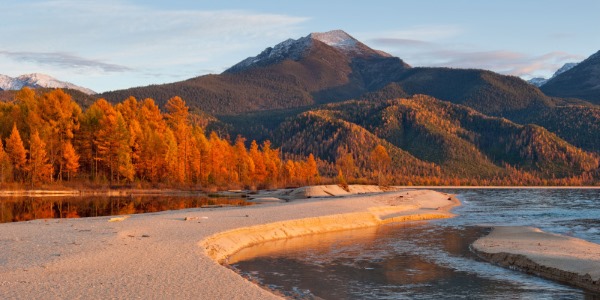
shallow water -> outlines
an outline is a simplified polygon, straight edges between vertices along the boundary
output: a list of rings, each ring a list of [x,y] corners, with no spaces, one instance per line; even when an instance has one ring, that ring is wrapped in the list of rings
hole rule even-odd
[[[444,190],[457,194],[463,205],[453,210],[460,215],[454,219],[388,225],[372,228],[334,233],[270,242],[247,249],[232,257],[233,267],[244,276],[289,298],[360,299],[429,299],[433,298],[454,299],[593,299],[597,297],[581,290],[495,266],[477,259],[469,250],[469,245],[480,236],[484,235],[487,229],[476,225],[485,224],[537,226],[547,231],[572,235],[599,243],[598,224],[600,217],[600,190]]]
[[[106,216],[143,213],[211,206],[240,206],[253,204],[240,198],[209,197],[200,195],[201,196],[144,196],[122,197],[94,196],[76,197],[58,197],[54,196],[44,197],[0,197],[0,223],[52,218],[72,218]]]
[[[540,228],[545,231],[577,237],[600,244],[600,189],[475,189],[471,190],[444,190],[442,191],[457,194],[463,205],[452,210],[461,217],[446,220],[437,223],[446,226],[462,226],[487,224],[498,225],[532,226]]]

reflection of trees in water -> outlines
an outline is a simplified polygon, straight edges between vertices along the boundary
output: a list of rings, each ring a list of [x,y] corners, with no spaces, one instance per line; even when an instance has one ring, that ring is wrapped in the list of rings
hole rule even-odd
[[[53,218],[68,218],[91,217],[115,215],[131,214],[190,208],[195,208],[214,205],[219,206],[242,206],[252,204],[242,199],[201,197],[153,196],[123,197],[94,197],[21,197],[0,199],[0,223]]]

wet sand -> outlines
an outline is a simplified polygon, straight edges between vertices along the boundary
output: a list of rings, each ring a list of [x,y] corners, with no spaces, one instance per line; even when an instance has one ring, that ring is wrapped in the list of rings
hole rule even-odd
[[[517,269],[527,273],[569,284],[596,292],[600,292],[600,245],[576,238],[544,232],[536,228],[528,227],[496,227],[489,235],[478,240],[471,246],[484,259],[503,266]]]

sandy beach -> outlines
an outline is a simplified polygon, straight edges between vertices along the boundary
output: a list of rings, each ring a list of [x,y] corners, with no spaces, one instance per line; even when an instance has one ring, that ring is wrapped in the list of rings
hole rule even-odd
[[[544,232],[536,228],[530,227],[496,227],[489,235],[478,240],[472,245],[473,249],[482,257],[494,263],[519,270],[528,273],[580,287],[600,293],[600,245],[576,238]]]
[[[241,248],[263,241],[323,232],[378,225],[388,222],[451,217],[450,208],[457,205],[457,201],[445,194],[423,190],[403,190],[383,193],[376,187],[351,187],[350,192],[331,186],[281,192],[274,191],[256,197],[297,199],[286,203],[268,202],[254,206],[211,209],[194,209],[135,215],[109,223],[110,217],[40,220],[18,223],[0,224],[0,295],[6,299],[72,299],[76,298],[97,299],[115,298],[214,299],[275,299],[279,298],[217,263]]]

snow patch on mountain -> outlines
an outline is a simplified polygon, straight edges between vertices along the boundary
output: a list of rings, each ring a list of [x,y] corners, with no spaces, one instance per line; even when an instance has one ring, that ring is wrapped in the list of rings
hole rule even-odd
[[[228,69],[224,72],[236,72],[255,66],[262,66],[277,63],[286,59],[299,60],[303,54],[310,46],[312,42],[310,38],[304,37],[296,40],[292,39],[289,39],[278,44],[273,47],[267,48],[258,55],[253,57],[249,57]]]
[[[373,56],[390,57],[392,56],[382,51],[375,50],[368,47],[345,32],[341,30],[334,30],[329,32],[317,33],[312,33],[307,36],[297,39],[289,39],[278,44],[273,47],[269,47],[256,56],[247,58],[225,71],[225,73],[241,71],[256,66],[264,66],[281,62],[286,59],[296,60],[300,60],[307,51],[313,45],[314,41],[319,41],[340,51],[352,57],[357,56]]]
[[[37,73],[27,74],[19,76],[15,78],[0,74],[0,88],[3,90],[19,90],[24,87],[37,88],[61,88],[77,90],[89,95],[96,94],[93,90],[87,88],[81,87],[71,83],[67,82],[61,81],[48,75]]]
[[[534,78],[530,78],[532,79],[527,80],[527,82],[537,87],[540,87],[548,81],[548,79],[546,78],[540,77],[536,77]]]
[[[329,32],[319,33],[311,33],[309,36],[314,39],[322,42],[330,46],[343,49],[347,49],[352,48],[357,46],[358,40],[357,40],[345,32],[341,30],[334,30]]]
[[[529,82],[529,83],[538,87],[540,87],[546,83],[550,80],[563,73],[571,69],[579,64],[579,63],[572,62],[570,63],[566,63],[553,74],[549,79],[540,77],[533,78],[527,81]]]

